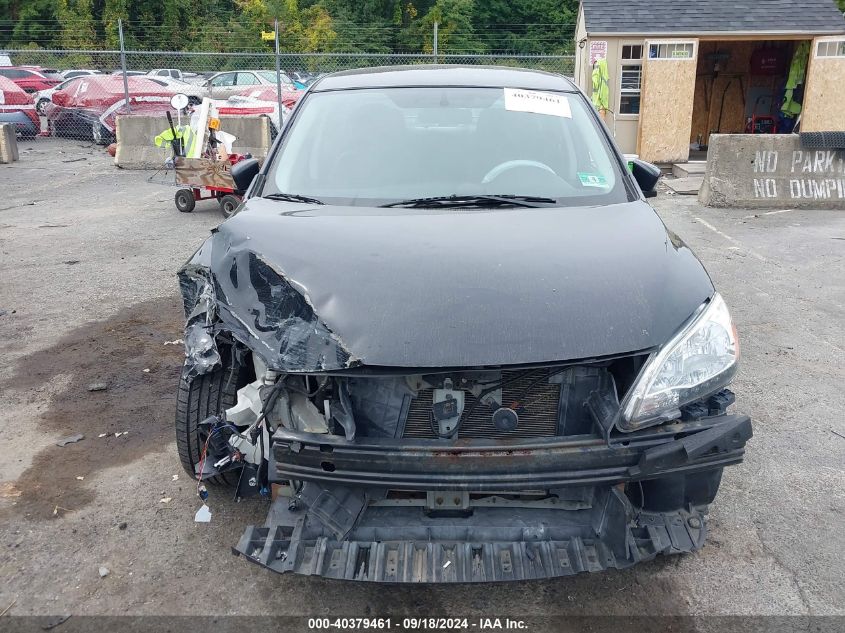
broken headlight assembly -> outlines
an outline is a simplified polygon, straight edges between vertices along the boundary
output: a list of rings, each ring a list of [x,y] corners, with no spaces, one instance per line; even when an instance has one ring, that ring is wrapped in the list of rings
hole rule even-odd
[[[685,327],[646,363],[622,405],[622,412],[618,427],[624,431],[632,431],[680,417],[680,407],[710,395],[724,387],[732,380],[738,366],[739,350],[737,335],[728,308],[720,295],[716,292],[709,301],[703,304]]]

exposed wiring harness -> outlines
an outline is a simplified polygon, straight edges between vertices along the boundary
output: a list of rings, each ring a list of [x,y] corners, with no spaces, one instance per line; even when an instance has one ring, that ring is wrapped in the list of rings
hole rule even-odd
[[[265,450],[263,433],[264,421],[268,411],[272,409],[284,385],[284,379],[279,379],[273,386],[262,407],[262,412],[252,424],[243,431],[239,431],[236,427],[228,423],[217,425],[210,429],[203,446],[199,463],[199,469],[196,476],[197,480],[197,494],[202,500],[201,489],[201,483],[203,479],[204,468],[207,457],[209,443],[213,435],[221,432],[225,429],[231,430],[232,434],[248,440],[252,442],[259,441],[260,450],[259,467],[264,463]]]

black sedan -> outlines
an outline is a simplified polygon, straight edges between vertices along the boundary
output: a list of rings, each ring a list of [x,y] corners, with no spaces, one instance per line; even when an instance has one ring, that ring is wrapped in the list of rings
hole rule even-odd
[[[204,482],[236,486],[238,497],[275,493],[266,525],[248,528],[235,549],[250,560],[277,571],[377,582],[474,582],[538,578],[624,567],[664,554],[694,551],[705,542],[707,506],[714,500],[724,466],[741,463],[752,430],[748,416],[728,413],[740,350],[729,310],[694,253],[664,225],[645,199],[653,195],[660,170],[637,160],[628,166],[586,98],[567,79],[547,73],[503,68],[418,66],[335,73],[318,79],[298,104],[264,164],[246,159],[231,172],[246,201],[201,247],[179,273],[186,311],[186,353],[176,423],[179,455],[188,473]]]

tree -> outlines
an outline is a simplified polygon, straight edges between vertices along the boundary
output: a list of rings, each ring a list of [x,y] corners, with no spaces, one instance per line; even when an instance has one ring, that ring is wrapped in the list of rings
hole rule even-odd
[[[58,41],[58,47],[66,49],[80,49],[89,50],[97,46],[98,39],[94,29],[94,24],[91,0],[58,0],[56,6],[57,19],[60,25],[60,33]],[[75,54],[72,59],[65,60],[68,66],[90,66],[91,60],[87,54]]]
[[[554,54],[572,51],[574,27],[578,8],[578,0],[487,0],[477,4],[473,19],[480,31],[480,37],[489,51],[540,54]]]
[[[0,31],[0,46],[7,48],[21,47],[35,43],[45,46],[53,46],[57,37],[56,7],[54,0],[0,0],[0,15],[5,20],[10,20],[15,23],[9,32],[5,28]]]
[[[418,28],[422,38],[422,50],[427,53],[433,53],[433,38],[434,24],[438,23],[438,51],[445,53],[449,52],[458,53],[480,53],[484,51],[484,46],[474,32],[472,18],[475,8],[474,0],[438,0],[418,23]]]

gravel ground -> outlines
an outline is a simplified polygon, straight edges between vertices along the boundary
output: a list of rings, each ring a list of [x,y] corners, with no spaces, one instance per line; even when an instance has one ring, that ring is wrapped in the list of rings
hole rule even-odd
[[[200,203],[193,214],[178,214],[171,199],[176,189],[145,182],[150,172],[118,171],[101,149],[80,142],[40,139],[20,145],[21,162],[0,167],[0,355],[0,404],[6,421],[0,427],[4,456],[0,464],[0,609],[12,604],[11,615],[94,614],[458,615],[524,614],[541,615],[845,615],[843,508],[845,449],[845,265],[845,213],[786,210],[768,213],[701,208],[693,197],[661,195],[654,203],[665,222],[688,242],[704,262],[732,309],[742,342],[742,368],[734,384],[738,411],[751,414],[755,432],[744,465],[726,470],[720,494],[711,510],[711,537],[704,549],[691,556],[664,558],[629,569],[542,582],[506,585],[397,587],[353,584],[275,575],[228,554],[246,524],[262,522],[268,506],[261,500],[234,501],[213,492],[211,524],[196,524],[194,486],[179,466],[172,429],[181,346],[165,344],[182,336],[175,271],[221,218],[214,202]],[[83,433],[83,440],[59,448],[58,439]],[[108,384],[105,391],[88,391],[97,381]]]

